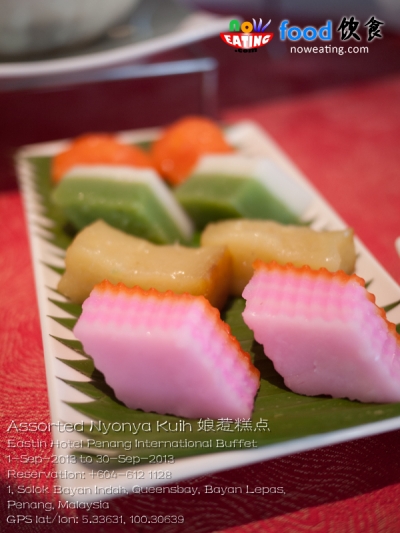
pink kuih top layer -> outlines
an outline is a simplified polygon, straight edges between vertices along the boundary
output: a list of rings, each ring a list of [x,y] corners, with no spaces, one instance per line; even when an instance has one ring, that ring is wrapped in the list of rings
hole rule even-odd
[[[254,266],[256,272],[242,294],[247,301],[243,316],[246,323],[254,332],[256,340],[264,346],[265,353],[273,362],[275,368],[283,377],[286,385],[295,392],[307,395],[328,395],[366,402],[400,402],[400,337],[396,332],[395,326],[386,320],[386,313],[375,305],[375,297],[366,290],[364,280],[355,275],[350,276],[341,271],[332,274],[323,268],[315,271],[308,267],[296,268],[291,265],[281,266],[275,263],[266,264],[258,260]]]
[[[161,293],[153,289],[145,291],[137,287],[129,289],[122,284],[114,285],[105,281],[95,287],[83,305],[83,312],[74,329],[75,336],[82,342],[85,352],[92,356],[96,367],[102,372],[118,398],[131,408],[192,418],[250,418],[253,409],[254,401],[259,385],[259,371],[252,365],[249,354],[242,350],[239,343],[230,333],[230,329],[221,319],[218,311],[202,296],[178,295],[171,292]]]

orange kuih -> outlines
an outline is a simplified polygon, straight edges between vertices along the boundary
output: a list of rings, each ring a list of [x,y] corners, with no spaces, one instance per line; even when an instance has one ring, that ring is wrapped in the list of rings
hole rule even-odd
[[[232,147],[227,144],[222,131],[217,124],[208,118],[192,116],[181,119],[165,129],[162,135],[153,145],[151,154],[153,159],[154,165],[159,173],[172,185],[177,185],[183,182],[189,176],[196,164],[200,156],[210,153],[225,153],[233,151]]]
[[[107,134],[88,134],[76,138],[68,148],[54,157],[52,165],[52,178],[54,182],[59,182],[61,179],[72,167],[83,164],[103,164],[122,165],[140,167],[152,167],[151,158],[144,151],[137,147],[120,143],[113,135]]]

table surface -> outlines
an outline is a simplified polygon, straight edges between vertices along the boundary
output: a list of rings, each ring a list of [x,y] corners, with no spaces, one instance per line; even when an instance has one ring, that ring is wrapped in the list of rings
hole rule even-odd
[[[163,532],[190,531],[201,533],[216,531],[248,533],[257,531],[282,532],[304,531],[333,532],[337,531],[398,533],[400,525],[400,430],[384,434],[311,451],[184,482],[182,486],[234,486],[241,484],[283,486],[286,494],[262,496],[256,494],[243,497],[232,495],[209,497],[204,494],[197,497],[182,495],[132,495],[110,501],[110,509],[97,511],[63,510],[59,513],[68,524],[58,524],[58,531],[89,531],[91,526],[73,524],[74,519],[85,514],[101,514],[129,516],[133,514],[185,514],[185,528],[168,525],[156,529]],[[245,119],[255,120],[271,135],[350,226],[396,281],[400,283],[400,260],[394,250],[394,240],[400,233],[400,152],[400,74],[387,75],[330,87],[320,87],[317,91],[287,94],[275,99],[267,98],[223,107],[222,119],[229,122]],[[5,429],[11,420],[18,422],[49,421],[49,414],[41,337],[27,234],[20,195],[12,188],[0,194],[0,210],[3,230],[0,234],[0,278],[2,283],[0,301],[0,386],[1,448],[6,450],[8,434]],[[14,490],[19,501],[28,502],[33,510],[39,501],[58,503],[58,496],[52,492],[58,480],[51,478],[44,483],[49,493],[31,494],[36,480],[22,478],[13,483],[7,478],[9,463],[3,455],[0,461],[0,514],[3,521],[10,490]],[[12,466],[22,472],[43,470],[52,473],[50,438],[49,434],[42,436],[48,445],[34,452],[44,460],[41,465],[20,464]],[[51,526],[44,523],[5,526],[7,531],[52,531]],[[45,521],[46,510],[21,511]],[[133,531],[126,525],[112,527],[113,532]],[[92,531],[111,531],[107,525],[94,527]],[[139,531],[156,531],[150,526],[143,526]]]

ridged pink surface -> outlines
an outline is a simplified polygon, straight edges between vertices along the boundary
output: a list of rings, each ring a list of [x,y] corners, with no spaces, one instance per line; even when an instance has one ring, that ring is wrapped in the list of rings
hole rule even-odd
[[[254,332],[256,340],[264,346],[265,353],[273,362],[275,368],[283,377],[286,385],[295,392],[308,395],[327,395],[359,400],[365,402],[400,402],[400,341],[392,326],[385,320],[384,313],[373,303],[373,298],[355,276],[347,276],[343,273],[330,275],[325,269],[314,271],[308,268],[299,269],[258,264],[254,275],[242,294],[247,301],[243,316],[246,323]]]
[[[83,312],[74,329],[74,334],[82,343],[86,353],[92,356],[96,367],[102,372],[118,398],[131,408],[192,418],[247,418],[251,416],[255,397],[259,384],[259,374],[220,318],[218,313],[204,298],[142,290],[137,288],[127,290],[123,285],[114,286],[104,281],[93,290],[90,296],[83,304]]]

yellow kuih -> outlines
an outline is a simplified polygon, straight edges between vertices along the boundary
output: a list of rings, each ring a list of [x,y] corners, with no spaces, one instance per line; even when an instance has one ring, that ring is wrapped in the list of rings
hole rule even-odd
[[[89,295],[95,285],[105,280],[115,284],[121,282],[128,287],[138,286],[146,290],[154,288],[161,292],[169,290],[179,294],[186,293],[194,295],[202,295],[208,299],[212,305],[219,308],[223,307],[227,297],[231,280],[231,258],[225,246],[214,246],[198,248],[189,248],[178,245],[156,245],[118,230],[99,220],[83,229],[75,238],[66,253],[66,270],[58,285],[58,291],[76,303],[82,303]]]
[[[282,225],[271,221],[238,219],[209,224],[201,235],[201,246],[220,245],[226,245],[232,257],[233,265],[233,273],[231,289],[232,294],[241,295],[244,288],[253,275],[253,264],[255,260],[259,259],[266,263],[274,261],[280,264],[291,263],[297,267],[307,265],[314,269],[323,267],[332,272],[342,270],[348,274],[354,271],[356,256],[352,229],[348,229],[336,231],[316,231],[307,227],[299,226]]]

